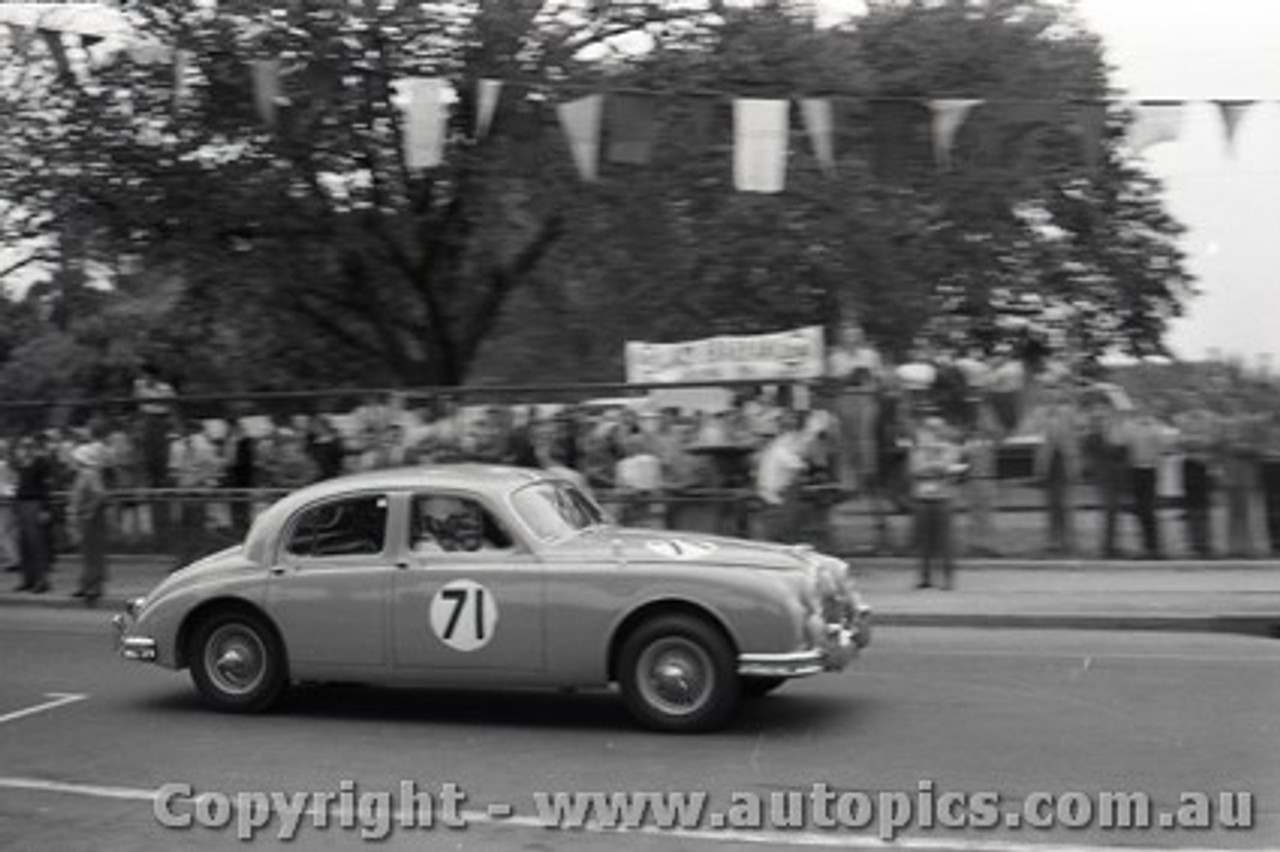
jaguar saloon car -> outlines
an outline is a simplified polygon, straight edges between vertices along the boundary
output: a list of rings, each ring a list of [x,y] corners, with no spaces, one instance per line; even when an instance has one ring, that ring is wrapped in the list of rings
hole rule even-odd
[[[175,572],[115,619],[121,655],[176,670],[188,668],[201,699],[218,711],[251,712],[267,709],[294,683],[315,681],[482,687],[607,687],[614,684],[634,717],[644,726],[667,731],[707,730],[726,723],[741,697],[764,694],[790,679],[842,670],[871,639],[871,616],[844,562],[806,548],[673,531],[614,526],[596,502],[569,482],[539,470],[460,464],[397,469],[344,476],[298,490],[263,511],[241,545],[216,553]]]

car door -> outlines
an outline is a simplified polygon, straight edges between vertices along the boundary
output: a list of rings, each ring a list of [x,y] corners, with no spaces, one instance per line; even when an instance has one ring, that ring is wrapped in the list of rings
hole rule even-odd
[[[412,676],[475,679],[490,675],[535,673],[545,669],[545,576],[542,564],[490,507],[475,496],[452,492],[422,490],[406,496],[404,538],[395,579],[392,607],[394,661],[397,669]]]
[[[388,666],[389,605],[395,570],[388,546],[389,499],[385,493],[361,493],[339,496],[314,503],[299,511],[287,524],[268,586],[267,609],[282,633],[292,666],[306,669],[315,666],[340,673],[343,668],[364,669]]]

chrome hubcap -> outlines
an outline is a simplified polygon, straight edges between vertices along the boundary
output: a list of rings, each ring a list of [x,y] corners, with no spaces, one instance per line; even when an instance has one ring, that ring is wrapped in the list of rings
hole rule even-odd
[[[240,695],[250,692],[259,686],[265,676],[266,666],[266,648],[256,632],[242,625],[228,624],[220,627],[211,635],[205,647],[205,668],[214,684],[223,692]]]
[[[711,658],[698,644],[681,637],[671,637],[657,641],[645,649],[639,661],[641,693],[649,704],[669,715],[689,715],[701,709],[709,701],[714,685],[714,674]]]

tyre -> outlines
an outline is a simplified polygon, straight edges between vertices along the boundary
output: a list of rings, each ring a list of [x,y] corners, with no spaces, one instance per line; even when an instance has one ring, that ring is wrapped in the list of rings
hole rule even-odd
[[[744,697],[755,698],[766,696],[784,683],[788,679],[780,677],[756,676],[750,676],[741,678],[740,688]]]
[[[704,620],[684,615],[669,615],[646,620],[628,636],[621,648],[617,667],[619,686],[629,711],[644,726],[660,731],[689,732],[710,730],[723,725],[737,705],[739,689],[735,654],[723,634]]]
[[[267,709],[281,696],[288,683],[287,667],[280,641],[264,619],[251,613],[226,611],[212,614],[198,624],[193,634],[189,657],[192,678],[202,700],[212,708],[224,712],[253,713]]]

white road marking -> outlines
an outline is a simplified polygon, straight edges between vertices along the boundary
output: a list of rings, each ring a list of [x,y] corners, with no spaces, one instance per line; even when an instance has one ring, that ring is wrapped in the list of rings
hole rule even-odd
[[[873,837],[851,836],[837,832],[795,831],[750,831],[734,829],[665,829],[653,827],[617,828],[589,824],[572,830],[602,834],[638,834],[712,843],[728,843],[744,845],[767,845],[777,848],[823,848],[865,850],[878,850],[882,852],[1139,852],[1160,847],[1121,846],[1047,843],[1025,843],[995,840],[937,839],[901,836],[889,842]],[[15,777],[0,777],[0,789],[23,790],[105,799],[155,802],[161,797],[161,788],[153,789],[98,785]],[[462,810],[457,815],[468,825],[497,824],[547,831],[549,827],[534,816],[513,814],[502,816],[503,807],[483,810]],[[1175,852],[1241,852],[1224,848],[1194,847],[1178,847]],[[401,810],[392,817],[393,824],[402,825],[414,813]],[[325,810],[329,818],[337,816],[332,810]],[[308,816],[316,813],[314,807],[307,811]]]
[[[158,796],[158,790],[146,790],[138,788],[107,786],[62,782],[40,779],[0,777],[0,789],[22,790],[77,795],[87,797],[139,801],[154,801]]]
[[[1115,652],[1089,653],[1081,651],[974,649],[911,649],[882,646],[879,650],[881,656],[962,657],[989,657],[1060,660],[1072,660],[1087,656],[1096,662],[1112,660],[1125,662],[1142,661],[1205,663],[1229,663],[1275,665],[1280,663],[1280,656],[1245,656],[1182,654],[1167,652]]]
[[[46,693],[45,697],[53,699],[41,704],[0,716],[0,724],[2,724],[79,701],[85,700],[88,696],[84,694],[60,693]]]

